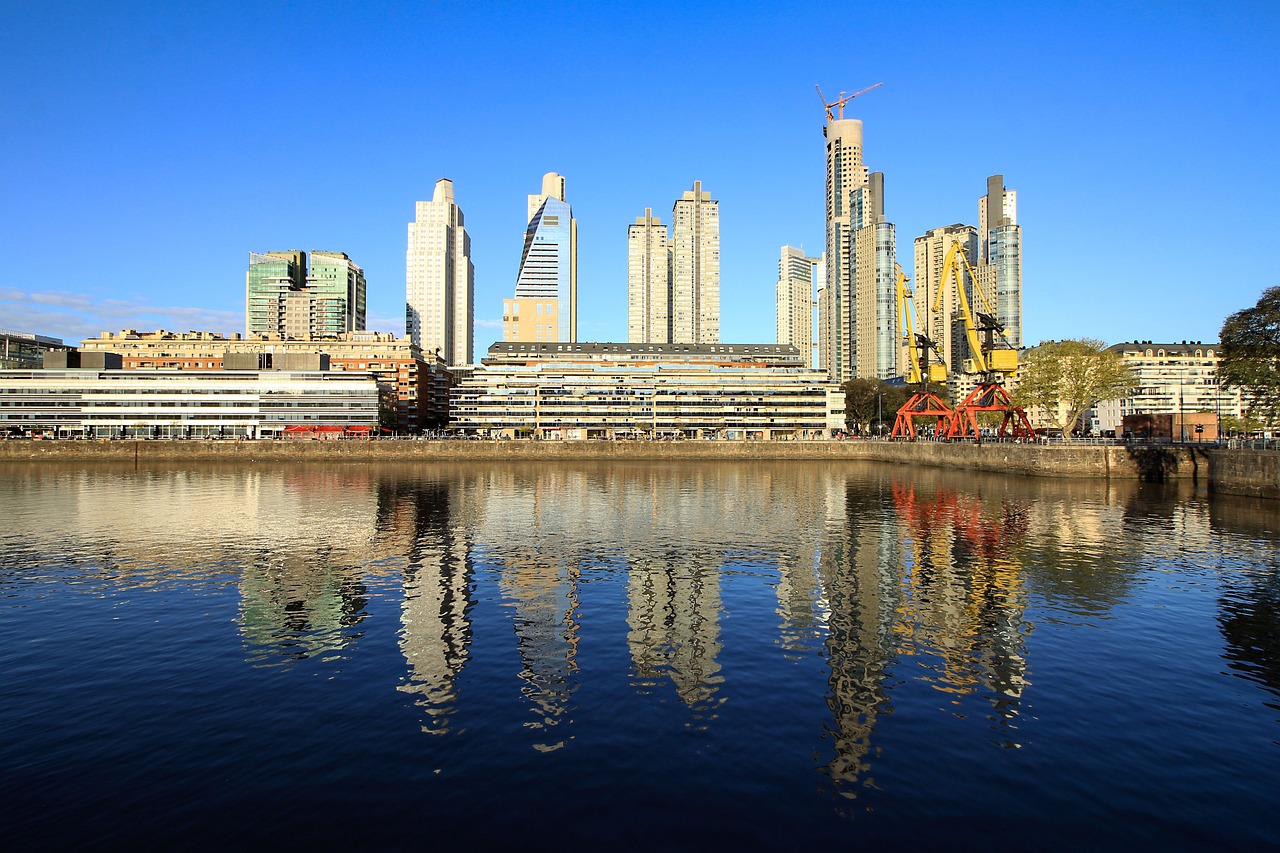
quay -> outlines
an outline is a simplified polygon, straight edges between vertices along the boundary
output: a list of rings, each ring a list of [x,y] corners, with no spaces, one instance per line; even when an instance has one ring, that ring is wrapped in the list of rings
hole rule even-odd
[[[865,440],[777,441],[582,441],[381,439],[375,440],[231,440],[0,440],[0,462],[114,462],[134,464],[199,462],[278,463],[350,462],[359,463],[642,461],[751,461],[755,460],[864,461],[1045,477],[1159,481],[1190,480],[1214,492],[1280,499],[1280,451],[1185,444],[1089,444],[1070,442],[1048,444],[907,442]]]

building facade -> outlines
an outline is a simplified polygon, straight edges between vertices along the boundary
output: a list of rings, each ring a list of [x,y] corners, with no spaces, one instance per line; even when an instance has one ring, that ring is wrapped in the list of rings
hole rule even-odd
[[[974,283],[970,275],[961,266],[958,283],[953,275],[943,282],[945,257],[951,246],[958,243],[964,250],[968,258],[976,258],[978,249],[977,230],[971,225],[955,224],[930,230],[914,240],[914,299],[917,311],[924,319],[921,333],[930,338],[944,355],[948,368],[958,373],[969,354],[958,303],[957,286],[965,288],[965,294],[972,304]],[[930,353],[930,362],[936,364],[936,354]],[[936,303],[938,310],[932,310]]]
[[[1004,335],[1011,347],[1019,350],[1022,346],[1022,288],[1021,233],[1017,220],[1017,191],[1004,189],[1002,175],[993,175],[987,179],[987,194],[979,200],[979,224],[977,232],[980,241],[977,256],[975,276],[986,303],[992,308],[998,320],[1004,327]]]
[[[828,291],[819,320],[821,340],[827,345],[820,348],[823,367],[835,381],[841,382],[853,377],[854,361],[853,353],[854,339],[852,306],[851,223],[851,194],[866,184],[869,174],[863,163],[863,130],[861,120],[834,118],[829,114],[823,133],[826,141],[826,223],[825,280]]]
[[[436,182],[431,201],[418,201],[415,207],[415,221],[408,224],[408,247],[406,257],[406,331],[413,344],[429,354],[437,354],[446,365],[470,364],[473,358],[474,316],[474,267],[470,255],[470,238],[465,229],[463,213],[454,200],[453,186],[450,180],[442,179]]]
[[[720,335],[720,248],[718,201],[702,188],[701,181],[695,181],[692,190],[684,192],[674,205],[671,238],[671,343],[706,344],[718,343]]]
[[[552,171],[543,176],[542,193],[528,196],[528,221],[514,297],[503,302],[503,341],[577,341],[577,224],[565,195],[565,179]]]
[[[0,370],[11,369],[33,369],[41,366],[45,352],[68,349],[61,339],[0,329]]]
[[[869,174],[867,182],[852,192],[850,198],[851,249],[849,255],[851,290],[850,309],[854,339],[849,351],[853,361],[853,376],[857,378],[887,380],[903,374],[906,364],[901,358],[901,343],[898,319],[896,245],[895,225],[884,220],[884,173]]]
[[[628,227],[628,342],[661,343],[670,342],[672,333],[671,322],[671,252],[667,228],[658,217],[653,217],[651,208],[646,208],[645,214]]]
[[[366,284],[363,272],[344,252],[312,251],[309,270],[307,253],[297,250],[261,253],[251,252],[246,277],[246,335],[273,334],[296,338],[309,338],[364,330],[366,318]]]
[[[307,289],[310,294],[310,309],[311,321],[309,332],[310,337],[322,337],[366,330],[366,284],[363,272],[344,252],[312,251],[308,260]]]
[[[1093,426],[1095,433],[1114,431],[1120,436],[1126,417],[1138,415],[1179,415],[1178,423],[1191,423],[1191,415],[1208,413],[1216,417],[1243,418],[1246,406],[1239,389],[1222,385],[1218,378],[1219,344],[1198,342],[1160,343],[1145,341],[1112,345],[1108,350],[1119,355],[1137,380],[1133,392],[1125,398],[1100,402],[1094,409]]]
[[[279,436],[290,426],[325,426],[369,432],[377,429],[386,397],[372,374],[355,372],[250,370],[237,371],[217,370],[210,371],[54,369],[0,371],[0,432],[44,433],[52,437],[101,438],[185,438],[230,437],[265,438]]]
[[[806,358],[806,364],[814,365],[815,344],[814,329],[815,284],[824,259],[805,256],[803,249],[783,245],[780,256],[778,279],[776,287],[776,339],[778,343],[796,346]]]
[[[128,329],[116,333],[104,332],[101,337],[82,341],[79,349],[86,353],[118,353],[124,370],[159,369],[190,371],[221,370],[228,354],[302,355],[319,353],[328,356],[331,371],[369,372],[386,387],[395,391],[393,428],[402,433],[442,427],[447,420],[451,372],[440,357],[425,354],[406,336],[398,338],[390,333],[354,332],[322,339],[294,339],[272,334],[242,338],[238,333],[227,337],[211,332],[174,333],[163,330],[142,333]]]
[[[637,438],[711,438],[732,439],[825,438],[844,428],[844,394],[838,385],[829,381],[824,372],[805,367],[803,355],[794,347],[777,345],[591,344],[522,344],[505,342],[492,345],[484,362],[460,378],[451,398],[452,426],[469,433],[548,439]]]

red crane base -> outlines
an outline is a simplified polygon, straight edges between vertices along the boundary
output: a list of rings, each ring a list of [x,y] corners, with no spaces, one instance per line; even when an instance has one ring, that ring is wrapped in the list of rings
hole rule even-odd
[[[936,418],[936,434],[942,436],[956,413],[933,392],[923,391],[914,394],[897,412],[891,438],[901,437],[908,438],[917,438],[916,428],[914,418]]]
[[[1034,437],[1035,433],[1023,409],[1014,405],[1010,396],[1001,384],[983,383],[975,388],[955,410],[946,428],[946,437],[951,439],[962,438],[977,438],[981,435],[977,417],[978,412],[1002,412],[1004,416],[997,435],[1001,437]]]

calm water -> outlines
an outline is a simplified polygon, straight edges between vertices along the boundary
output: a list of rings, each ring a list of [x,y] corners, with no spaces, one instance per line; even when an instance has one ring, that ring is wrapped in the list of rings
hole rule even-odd
[[[0,468],[0,822],[7,845],[218,845],[266,842],[299,849],[386,846],[423,849],[451,842],[514,844],[522,848],[803,848],[817,844],[1035,847],[1280,845],[1280,556],[1280,505],[1153,486],[1008,479],[856,464],[775,464],[350,467]]]

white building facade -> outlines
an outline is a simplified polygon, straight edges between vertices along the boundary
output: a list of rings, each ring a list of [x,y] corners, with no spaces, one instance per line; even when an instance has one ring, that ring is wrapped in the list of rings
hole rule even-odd
[[[662,224],[660,218],[653,216],[651,208],[646,208],[645,214],[628,227],[628,342],[671,342],[671,253],[667,226]]]
[[[427,353],[437,353],[449,365],[469,364],[473,360],[474,296],[474,267],[470,257],[470,238],[465,229],[463,213],[454,200],[453,187],[451,180],[441,179],[436,183],[431,201],[416,202],[415,221],[408,224],[408,246],[406,256],[406,331],[413,343]]]
[[[844,427],[844,393],[821,372],[803,366],[803,358],[796,348],[771,345],[546,344],[522,345],[504,342],[492,346],[483,364],[463,374],[452,392],[450,409],[453,428],[481,435],[554,439],[697,438],[736,440],[828,438]]]
[[[720,342],[720,237],[718,201],[702,188],[701,181],[695,181],[692,190],[684,192],[674,205],[671,238],[671,343],[710,344]]]
[[[824,263],[823,258],[807,257],[802,249],[783,245],[780,254],[778,278],[776,289],[776,339],[779,344],[789,344],[798,348],[810,366],[815,366],[814,310],[816,295],[816,280]]]

